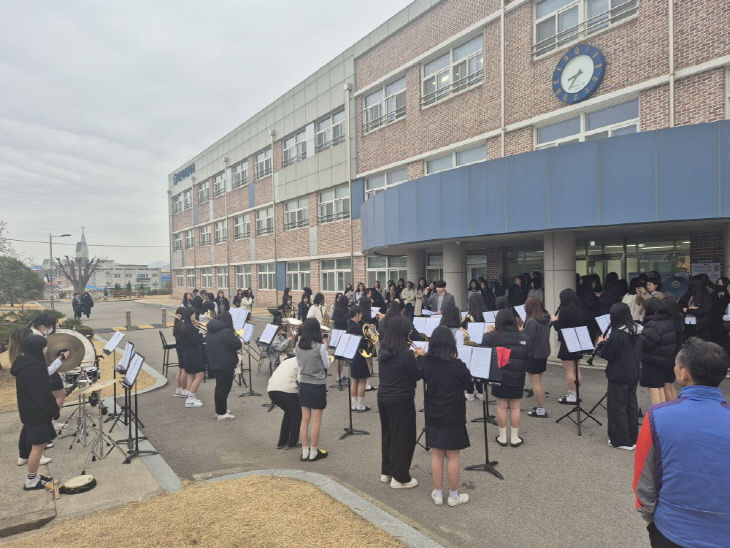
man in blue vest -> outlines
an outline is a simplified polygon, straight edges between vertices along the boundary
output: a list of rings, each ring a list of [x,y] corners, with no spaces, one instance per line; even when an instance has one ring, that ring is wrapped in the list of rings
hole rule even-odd
[[[719,387],[728,369],[728,356],[719,345],[692,337],[677,355],[674,371],[682,389],[678,399],[651,406],[644,419],[636,446],[634,485],[637,509],[649,523],[648,529],[652,547],[727,547],[730,543],[730,477],[727,466],[727,458],[730,453],[730,408]]]

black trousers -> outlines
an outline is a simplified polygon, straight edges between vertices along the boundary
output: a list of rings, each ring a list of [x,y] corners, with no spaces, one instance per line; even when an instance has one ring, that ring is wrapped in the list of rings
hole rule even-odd
[[[378,405],[381,427],[382,455],[381,474],[392,476],[397,482],[408,483],[411,479],[409,471],[416,444],[416,413],[414,401],[412,400],[385,402],[378,400]]]
[[[608,436],[613,446],[634,446],[638,436],[638,405],[636,393],[637,389],[637,383],[627,385],[608,381],[607,396]]]
[[[652,548],[683,548],[677,544],[666,538],[652,522],[647,527],[649,534],[650,541]]]
[[[214,394],[215,406],[216,414],[223,415],[227,413],[227,399],[231,389],[235,371],[234,369],[227,369],[225,370],[215,370],[215,378],[216,382]]]
[[[19,457],[24,459],[28,459],[32,448],[32,446],[29,440],[27,430],[25,425],[23,425],[19,436],[18,447],[19,453]]]
[[[270,391],[268,394],[272,402],[282,409],[284,413],[281,424],[278,446],[296,447],[299,437],[302,415],[299,397],[297,393],[288,393],[280,391]]]
[[[74,319],[76,319],[81,320],[82,314],[81,310],[74,310]]]

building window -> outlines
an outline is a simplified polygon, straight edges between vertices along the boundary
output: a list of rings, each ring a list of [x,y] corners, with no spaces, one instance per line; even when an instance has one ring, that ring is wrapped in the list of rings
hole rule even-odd
[[[406,81],[405,76],[381,88],[365,97],[364,102],[363,131],[367,132],[392,122],[405,116],[406,112]]]
[[[218,289],[223,288],[228,288],[228,267],[216,267],[216,275],[217,287]]]
[[[182,212],[183,206],[183,202],[182,193],[172,197],[172,213],[173,215]]]
[[[201,183],[198,187],[198,202],[203,203],[209,200],[210,196],[210,185],[209,181]]]
[[[635,100],[603,108],[595,111],[583,113],[572,118],[544,126],[536,129],[535,149],[546,148],[570,143],[596,140],[609,137],[634,133],[638,132],[639,110],[639,101]]]
[[[188,288],[194,288],[196,280],[195,271],[194,269],[187,269],[186,272],[187,283],[186,284]]]
[[[282,144],[283,152],[283,165],[286,166],[298,161],[306,158],[306,151],[305,130],[301,130],[298,132],[285,139]]]
[[[212,267],[200,268],[201,276],[201,286],[205,288],[211,288],[213,284],[213,280]]]
[[[193,194],[192,188],[184,191],[183,192],[183,209],[186,210],[191,208],[192,207],[193,197],[192,198]]]
[[[326,190],[319,193],[319,223],[325,223],[347,218],[350,216],[350,201],[348,184],[346,183]]]
[[[211,236],[210,231],[210,225],[206,225],[199,228],[199,246],[209,245]]]
[[[426,166],[426,173],[431,174],[450,169],[454,168],[454,163],[453,154],[448,154],[448,155],[430,160],[427,161]]]
[[[346,284],[351,283],[351,261],[348,257],[347,259],[340,259],[322,260],[321,263],[322,286],[321,287],[323,291],[344,291]]]
[[[182,233],[178,233],[173,235],[173,249],[174,251],[178,251],[182,249]]]
[[[307,261],[303,261],[299,262],[287,262],[286,267],[286,286],[293,290],[301,290],[305,287],[310,287],[310,263]]]
[[[266,264],[258,264],[258,290],[264,290],[268,289],[272,290],[276,289],[276,270],[275,263],[270,263]]]
[[[238,265],[235,267],[236,277],[236,282],[237,288],[246,289],[251,287],[251,265]]]
[[[215,176],[213,182],[213,192],[215,198],[225,192],[225,182],[224,173],[222,172]]]
[[[483,276],[486,280],[487,272],[486,268],[487,264],[486,257],[483,253],[479,255],[467,255],[466,259],[467,271],[467,284],[473,279],[477,279]]]
[[[193,230],[187,230],[185,233],[185,248],[188,249],[194,247],[194,234]]]
[[[408,180],[406,167],[402,167],[388,172],[369,177],[365,181],[365,196],[367,200],[378,192],[406,181]]]
[[[121,275],[118,273],[114,273],[114,277],[115,279],[120,278],[121,278]]]
[[[309,202],[307,196],[285,202],[284,207],[284,229],[287,230],[303,227],[309,225]]]
[[[232,188],[235,189],[240,187],[248,183],[248,160],[244,160],[236,165],[233,169],[233,177]]]
[[[175,270],[175,287],[180,288],[178,287],[183,287],[184,278],[182,270]]]
[[[435,103],[449,96],[481,83],[483,79],[483,36],[480,35],[468,42],[452,49],[445,54],[423,65],[422,80],[422,92],[421,105],[425,106]]]
[[[274,221],[273,223],[274,210],[273,205],[258,211],[256,219],[256,235],[258,236],[273,233]]]
[[[330,116],[316,123],[316,140],[315,151],[319,152],[328,148],[344,142],[345,135],[344,130],[345,113],[344,110],[339,110]]]
[[[214,235],[215,239],[215,243],[221,243],[227,241],[227,222],[227,220],[219,221],[215,222],[215,229],[214,227],[215,233]]]
[[[246,238],[250,237],[250,213],[240,215],[236,216],[233,221],[234,235],[234,239]]]
[[[270,147],[265,150],[258,153],[255,157],[255,169],[256,179],[262,178],[271,174],[272,170],[272,150]]]
[[[381,292],[387,291],[387,285],[388,281],[392,280],[397,283],[400,278],[407,280],[407,258],[404,256],[396,256],[392,257],[386,256],[374,256],[367,258],[367,287],[373,287],[376,280],[380,282],[381,286]]]
[[[482,144],[475,147],[468,149],[453,152],[443,156],[426,161],[426,173],[431,174],[436,173],[457,167],[486,160],[486,146]]]
[[[443,280],[443,255],[428,255],[427,260],[426,274],[426,278],[427,282]]]
[[[535,6],[535,24],[533,53],[539,56],[615,24],[636,14],[638,10],[638,0],[538,0]]]

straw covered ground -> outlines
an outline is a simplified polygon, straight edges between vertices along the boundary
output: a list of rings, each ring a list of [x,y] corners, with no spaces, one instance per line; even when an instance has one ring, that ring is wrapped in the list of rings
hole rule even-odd
[[[403,545],[393,537],[356,515],[351,510],[309,483],[280,477],[255,476],[203,484],[187,484],[178,493],[157,496],[144,501],[78,518],[51,523],[47,529],[23,535],[7,543],[7,547],[70,546],[81,547],[103,544],[109,546],[245,546],[249,547],[352,546],[399,547]]]

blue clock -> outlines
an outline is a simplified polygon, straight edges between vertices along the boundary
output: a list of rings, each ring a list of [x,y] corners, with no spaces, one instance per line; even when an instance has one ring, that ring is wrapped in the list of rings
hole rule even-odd
[[[564,103],[572,104],[582,101],[591,96],[600,84],[605,73],[606,63],[603,53],[596,47],[584,44],[571,48],[559,61],[554,71],[552,81],[553,90],[557,98]]]

